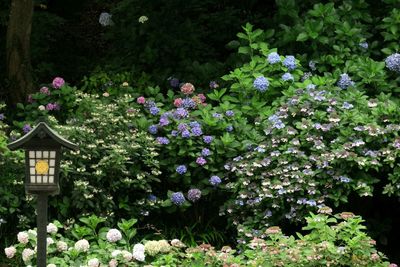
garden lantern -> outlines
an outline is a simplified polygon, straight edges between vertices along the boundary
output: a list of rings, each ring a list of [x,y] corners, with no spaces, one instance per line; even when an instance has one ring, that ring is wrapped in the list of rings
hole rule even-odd
[[[48,195],[55,195],[59,193],[59,172],[62,147],[75,150],[79,147],[65,139],[58,134],[53,130],[44,122],[39,122],[39,124],[28,133],[19,139],[9,144],[8,147],[11,151],[21,148],[25,150],[25,163],[26,167],[25,188],[26,193],[37,195],[37,267],[46,267],[46,248],[47,204],[47,199]]]

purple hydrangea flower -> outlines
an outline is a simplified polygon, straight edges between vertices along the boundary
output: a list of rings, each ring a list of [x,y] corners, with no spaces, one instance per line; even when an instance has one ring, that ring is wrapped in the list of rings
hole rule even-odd
[[[186,200],[182,192],[174,192],[176,193],[172,193],[171,197],[171,201],[176,205],[181,206]]]
[[[158,129],[157,125],[152,125],[148,127],[148,129],[149,133],[153,134],[157,134],[158,130]]]
[[[54,110],[54,105],[52,103],[48,103],[45,108],[45,109],[49,111]]]
[[[178,131],[174,130],[172,130],[171,133],[171,135],[175,137],[178,136]]]
[[[187,171],[187,167],[184,165],[180,165],[176,168],[176,172],[182,175],[183,173],[184,175]]]
[[[207,163],[206,159],[203,158],[203,157],[199,157],[196,159],[196,163],[202,166],[206,164]]]
[[[337,83],[338,87],[340,87],[342,89],[346,89],[350,86],[354,86],[354,82],[351,79],[347,73],[344,73],[340,75],[340,78],[338,82]]]
[[[181,134],[183,138],[190,138],[191,135],[189,131],[187,130],[182,131],[182,134]]]
[[[285,81],[289,81],[289,80],[293,81],[294,79],[293,75],[289,73],[286,73],[282,75],[282,80]]]
[[[269,83],[268,79],[263,76],[260,76],[256,78],[253,83],[253,87],[260,92],[264,92],[268,89]]]
[[[218,119],[222,118],[222,114],[218,113],[214,113],[211,115],[215,118],[219,118]]]
[[[211,89],[215,89],[219,87],[219,86],[216,81],[210,81],[209,86]]]
[[[227,133],[228,132],[232,132],[234,129],[232,125],[228,125],[226,128]]]
[[[4,118],[5,118],[3,113],[1,113],[0,116],[0,120],[4,120]]]
[[[193,128],[197,127],[201,127],[200,123],[197,122],[197,121],[193,121],[189,123],[189,126]]]
[[[215,176],[211,176],[211,179],[210,177],[209,181],[213,186],[218,186],[221,182],[221,181],[220,177],[213,175]]]
[[[203,140],[206,144],[210,144],[213,140],[213,137],[211,136],[203,136]]]
[[[190,201],[194,202],[198,201],[201,197],[201,190],[197,189],[190,189],[187,194],[187,197]]]
[[[201,128],[199,127],[195,127],[191,129],[193,135],[196,136],[201,136],[203,133]]]
[[[400,72],[400,55],[399,53],[395,53],[389,56],[385,59],[386,66],[389,70],[397,72]]]
[[[234,115],[234,111],[230,110],[227,110],[225,113],[226,116],[229,117],[233,117]]]
[[[170,86],[174,88],[178,88],[180,83],[179,79],[171,77],[169,79]]]
[[[347,109],[352,109],[354,106],[351,104],[347,102],[344,102],[342,108]]]
[[[159,144],[164,144],[162,145],[168,144],[170,143],[169,139],[166,137],[157,137],[157,139],[156,139]]]
[[[368,49],[369,46],[367,42],[361,42],[360,41],[359,46],[364,49]]]
[[[157,115],[159,112],[159,108],[155,107],[151,107],[150,109],[150,113],[153,115]]]
[[[161,126],[165,126],[169,125],[170,122],[167,117],[161,116],[159,121],[159,125]]]
[[[174,115],[173,113],[174,118],[178,119],[182,119],[183,118],[188,117],[189,114],[187,110],[183,108],[177,108],[174,113]]]
[[[62,87],[65,83],[64,79],[60,77],[56,77],[56,79],[55,77],[52,83],[53,87],[57,89]]]
[[[47,87],[44,87],[40,88],[40,93],[44,94],[49,95],[51,94],[49,88]]]
[[[207,148],[203,148],[201,154],[202,156],[206,157],[211,155],[211,151]]]
[[[27,132],[31,131],[32,128],[31,127],[29,124],[25,124],[22,129],[24,133],[29,133]]]
[[[281,61],[279,54],[276,52],[272,52],[267,56],[267,60],[270,64],[274,64],[277,63]]]
[[[188,129],[188,127],[186,123],[180,123],[177,128],[178,128],[178,131],[182,132]]]
[[[190,109],[194,109],[196,106],[195,100],[194,102],[191,98],[185,98],[184,100],[183,98],[181,105],[183,108]]]
[[[283,62],[283,65],[288,68],[289,71],[296,69],[296,61],[294,56],[290,55],[288,57],[287,55]]]

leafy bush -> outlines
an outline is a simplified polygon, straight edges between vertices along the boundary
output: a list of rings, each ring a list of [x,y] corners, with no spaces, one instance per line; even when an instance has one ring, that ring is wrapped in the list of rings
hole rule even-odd
[[[84,224],[62,225],[57,221],[47,225],[48,262],[50,266],[84,266],[96,267],[105,265],[112,266],[122,265],[127,266],[144,266],[149,263],[153,266],[307,266],[325,265],[334,266],[389,266],[384,256],[375,249],[375,242],[364,233],[363,219],[347,211],[334,216],[328,215],[329,210],[325,209],[324,214],[311,215],[306,218],[308,224],[302,229],[310,232],[304,235],[300,234],[296,237],[283,235],[279,227],[270,227],[263,233],[262,238],[254,238],[240,254],[227,245],[218,250],[208,244],[203,244],[196,247],[190,247],[184,250],[185,244],[177,239],[170,240],[142,240],[139,244],[136,238],[135,219],[123,220],[118,223],[118,228],[104,227],[105,219],[95,216],[83,217],[79,221]],[[36,230],[28,230],[18,234],[18,244],[6,248],[5,253],[13,265],[19,266],[33,264],[35,260]]]
[[[129,95],[116,99],[110,99],[106,96],[88,95],[80,93],[77,97],[78,107],[76,113],[76,117],[67,121],[65,125],[56,126],[57,130],[79,146],[79,152],[70,151],[66,153],[62,163],[61,186],[62,196],[58,199],[54,199],[53,206],[63,218],[87,212],[94,212],[99,215],[105,215],[116,218],[120,218],[121,214],[128,215],[139,214],[146,211],[153,203],[147,199],[152,191],[151,184],[159,182],[159,175],[156,145],[152,137],[147,134],[132,127],[132,120],[141,116],[131,105],[133,100]]]

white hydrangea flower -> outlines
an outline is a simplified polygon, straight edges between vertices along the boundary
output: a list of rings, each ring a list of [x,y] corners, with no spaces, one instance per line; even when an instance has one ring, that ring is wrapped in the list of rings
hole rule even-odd
[[[122,250],[122,255],[125,260],[127,261],[131,261],[133,257],[132,253],[131,253],[128,251],[124,250],[123,252]]]
[[[133,258],[137,260],[138,261],[144,262],[145,261],[145,257],[144,250],[145,252],[145,247],[144,245],[139,243],[140,244],[135,244],[133,248],[133,252],[132,254]]]
[[[148,21],[148,17],[146,16],[141,16],[141,18],[140,16],[138,20],[139,22],[140,23],[144,23]]]
[[[111,259],[108,266],[111,267],[117,267],[118,265],[118,261],[116,259],[112,259],[112,261]]]
[[[29,231],[28,229],[28,234],[31,235],[35,236],[36,238],[37,234],[37,231],[35,230],[30,229]]]
[[[48,246],[55,243],[53,239],[51,237],[47,237],[46,241],[47,245]]]
[[[86,252],[88,251],[90,247],[89,243],[86,239],[82,239],[78,241],[77,241],[74,246],[76,250]]]
[[[112,18],[112,15],[106,12],[104,12],[100,14],[99,19],[99,23],[103,26],[109,26],[114,24],[111,18]]]
[[[88,267],[99,267],[100,263],[100,261],[96,258],[92,258],[94,259],[90,259],[88,262]]]
[[[47,233],[53,234],[57,233],[58,229],[56,225],[52,223],[49,223],[47,226]]]
[[[114,250],[111,254],[111,256],[115,258],[116,257],[122,253],[121,250]]]
[[[45,106],[44,105],[40,105],[39,107],[38,105],[38,109],[41,111],[44,111],[45,110]]]
[[[58,241],[56,245],[57,246],[57,250],[60,252],[65,251],[68,249],[68,246],[66,242],[62,241]]]
[[[29,238],[28,233],[24,232],[19,232],[17,236],[18,241],[23,244],[27,244],[29,242]]]
[[[106,237],[108,241],[114,243],[122,239],[122,235],[120,231],[116,229],[110,229],[107,233]]]
[[[4,250],[7,257],[8,258],[13,258],[15,256],[16,252],[16,248],[13,246],[11,246],[4,249]]]
[[[157,241],[149,241],[145,243],[145,252],[151,256],[155,256],[156,255],[160,252],[160,247],[161,249],[160,243]]]
[[[48,264],[47,267],[58,267],[54,264]]]
[[[29,248],[25,248],[22,253],[22,258],[24,262],[26,262],[30,260],[35,253],[35,251]]]

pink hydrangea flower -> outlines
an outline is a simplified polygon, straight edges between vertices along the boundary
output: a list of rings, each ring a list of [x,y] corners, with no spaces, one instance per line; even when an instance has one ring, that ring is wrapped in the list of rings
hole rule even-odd
[[[53,87],[57,89],[61,88],[65,83],[64,79],[60,77],[56,77],[56,79],[55,77],[52,83]]]
[[[145,99],[143,96],[141,96],[137,98],[137,103],[142,104],[144,104],[146,100]]]
[[[174,106],[177,107],[181,107],[182,103],[183,100],[180,98],[178,98],[174,100]]]
[[[40,88],[40,93],[44,94],[49,95],[51,94],[49,88],[47,87],[44,87]]]
[[[4,249],[4,250],[7,257],[8,258],[13,258],[15,256],[16,252],[16,248],[13,246],[11,246]]]
[[[185,95],[189,95],[193,93],[195,90],[195,86],[194,88],[193,84],[189,83],[184,83],[186,84],[183,84],[181,88],[181,92],[185,94]]]
[[[27,102],[30,103],[36,102],[35,101],[32,96],[32,94],[29,94],[27,98]]]
[[[17,236],[18,241],[23,244],[27,244],[29,241],[29,237],[27,233],[25,232],[19,232]]]
[[[200,98],[201,102],[205,102],[206,98],[204,94],[198,94],[197,96]]]

